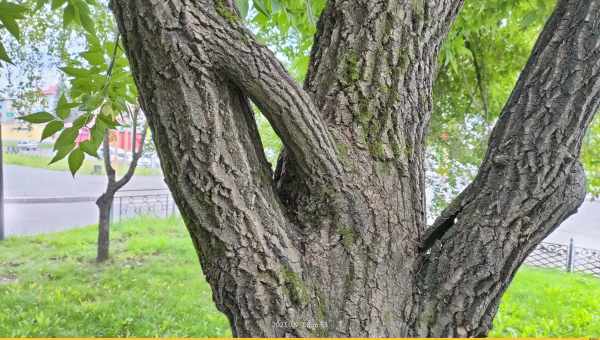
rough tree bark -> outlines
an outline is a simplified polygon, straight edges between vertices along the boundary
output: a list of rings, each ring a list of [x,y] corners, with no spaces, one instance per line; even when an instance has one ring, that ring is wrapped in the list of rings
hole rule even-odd
[[[140,109],[139,107],[128,113],[132,120],[132,153],[132,159],[125,173],[122,178],[117,180],[116,172],[111,163],[110,146],[108,132],[105,136],[103,142],[103,153],[104,165],[107,178],[107,184],[105,192],[97,199],[96,204],[99,210],[98,236],[97,245],[97,254],[96,261],[100,263],[106,261],[109,257],[111,212],[115,196],[118,191],[130,181],[134,174],[139,160],[143,153],[144,143],[148,128],[147,123],[143,126],[143,131],[141,135],[141,144],[138,148],[136,137],[137,133],[138,119]]]
[[[462,4],[462,0],[329,0],[318,24],[308,75],[303,88],[293,81],[278,60],[245,29],[230,0],[112,0],[112,4],[168,184],[190,232],[218,308],[229,317],[234,336],[484,336],[488,332],[500,298],[519,265],[535,245],[578,208],[584,197],[584,175],[578,159],[581,141],[600,99],[600,0],[561,0],[546,26],[490,139],[489,149],[476,180],[452,203],[431,228],[426,226],[423,153],[426,130],[431,114],[431,91],[439,48]],[[261,109],[285,145],[274,174],[263,153],[249,100]]]

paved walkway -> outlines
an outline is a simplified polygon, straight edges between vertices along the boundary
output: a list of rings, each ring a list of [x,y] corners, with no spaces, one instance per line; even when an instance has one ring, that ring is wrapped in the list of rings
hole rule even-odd
[[[595,249],[600,249],[600,201],[587,201],[579,209],[577,213],[573,215],[561,224],[557,230],[546,238],[546,241],[555,243],[568,244],[570,239],[573,238],[576,246]]]
[[[25,167],[12,165],[5,165],[5,176],[4,181],[6,198],[28,197],[77,197],[86,196],[97,197],[104,191],[107,179],[103,176],[78,175],[74,178],[67,172]],[[65,230],[75,227],[97,223],[98,214],[95,202],[85,202],[81,203],[29,204],[5,204],[5,229],[6,235],[26,235]],[[122,190],[158,189],[167,187],[160,176],[135,176]]]

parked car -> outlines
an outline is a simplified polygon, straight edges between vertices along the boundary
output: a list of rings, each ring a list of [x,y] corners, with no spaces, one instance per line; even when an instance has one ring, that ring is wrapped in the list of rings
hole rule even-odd
[[[37,142],[25,141],[18,141],[16,145],[17,152],[26,151],[37,151],[39,147],[39,145]]]

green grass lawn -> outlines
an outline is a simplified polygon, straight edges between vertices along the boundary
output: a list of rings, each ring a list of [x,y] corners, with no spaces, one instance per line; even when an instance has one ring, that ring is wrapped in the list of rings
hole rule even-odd
[[[68,163],[66,158],[49,166],[48,164],[52,158],[48,156],[43,156],[27,154],[18,154],[4,153],[3,158],[4,164],[18,165],[36,168],[42,168],[50,170],[63,171],[69,171]],[[94,165],[100,165],[102,170],[101,176],[104,170],[103,161],[86,155],[86,159],[78,174],[90,175],[94,174]],[[137,167],[135,174],[141,176],[156,176],[161,175],[161,169],[153,168]],[[115,167],[118,175],[124,174],[128,168],[126,164],[117,163]]]
[[[0,243],[0,337],[82,336],[115,337],[127,336],[150,337],[227,337],[231,334],[225,317],[215,309],[209,288],[202,275],[195,252],[180,219],[163,219],[141,218],[114,225],[112,236],[112,259],[108,264],[98,265],[94,263],[96,231],[94,227],[36,237],[10,238]],[[600,336],[600,279],[537,269],[525,268],[520,271],[504,298],[491,336]]]

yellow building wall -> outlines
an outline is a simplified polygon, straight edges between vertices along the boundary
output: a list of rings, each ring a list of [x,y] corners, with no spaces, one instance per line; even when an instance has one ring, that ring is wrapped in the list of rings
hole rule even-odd
[[[31,130],[23,129],[28,126],[17,123],[2,123],[2,140],[19,141],[34,141],[38,142],[40,141],[44,125],[36,124],[31,126]]]

